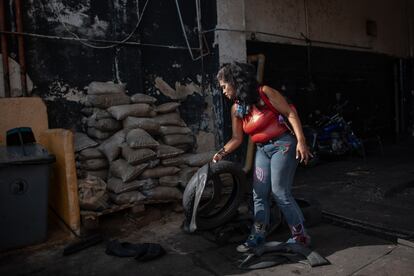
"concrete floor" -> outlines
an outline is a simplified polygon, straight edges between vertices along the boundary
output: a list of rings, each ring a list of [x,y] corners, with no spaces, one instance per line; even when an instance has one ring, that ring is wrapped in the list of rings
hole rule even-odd
[[[172,213],[139,229],[134,228],[134,223],[124,217],[113,218],[105,222],[104,236],[132,242],[153,242],[160,243],[167,251],[166,255],[158,259],[141,264],[132,258],[122,258],[106,255],[104,242],[69,256],[61,256],[65,244],[61,242],[51,243],[47,246],[35,247],[12,251],[2,255],[0,259],[0,275],[153,275],[294,275],[413,275],[414,267],[414,248],[397,244],[372,236],[367,235],[348,229],[324,223],[310,229],[315,250],[328,259],[332,264],[313,268],[307,265],[300,263],[283,264],[275,267],[253,271],[241,270],[236,267],[242,258],[241,254],[235,251],[236,244],[229,244],[225,246],[220,246],[207,240],[202,235],[190,235],[183,233],[180,229],[183,214],[177,213]],[[287,231],[283,229],[271,237],[275,240],[284,240],[287,236]],[[115,226],[120,228],[116,233],[107,229]]]
[[[336,275],[414,275],[414,248],[347,228],[337,226],[324,222],[310,229],[314,249],[330,261],[330,265],[312,268],[303,263],[290,263],[256,271],[240,270],[237,266],[242,258],[241,254],[235,251],[236,243],[220,246],[197,234],[189,235],[182,232],[180,227],[184,214],[172,212],[164,208],[162,212],[149,208],[145,217],[132,217],[123,213],[113,215],[103,218],[101,225],[101,233],[108,239],[118,239],[135,243],[146,242],[160,243],[168,253],[159,259],[141,264],[132,258],[122,258],[105,255],[105,242],[68,256],[62,256],[63,249],[70,240],[61,232],[52,232],[47,243],[22,249],[0,253],[0,275],[176,275]],[[322,164],[312,169],[299,169],[294,192],[317,197],[325,210],[346,216],[364,220],[378,225],[389,226],[410,232],[414,230],[413,210],[414,196],[410,188],[390,196],[386,194],[391,188],[400,186],[414,180],[414,165],[411,159],[414,147],[411,141],[407,144],[387,148],[384,155],[374,155],[364,160],[352,158],[340,161]],[[284,241],[288,236],[287,230],[282,228],[269,238]]]

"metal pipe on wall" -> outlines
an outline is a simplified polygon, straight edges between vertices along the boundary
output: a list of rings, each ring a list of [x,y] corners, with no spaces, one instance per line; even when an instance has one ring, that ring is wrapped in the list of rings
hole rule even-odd
[[[408,53],[410,58],[414,58],[413,39],[413,19],[412,14],[414,7],[414,5],[409,4],[409,0],[406,0],[406,14],[407,20],[408,38]]]
[[[26,69],[26,65],[24,49],[24,37],[22,36],[18,36],[18,53],[20,68],[21,83],[22,93],[23,96],[28,96],[27,90]],[[16,26],[17,32],[23,32],[23,26],[21,8],[21,1],[19,0],[15,0],[16,16]]]
[[[204,70],[204,64],[203,41],[203,37],[201,21],[201,5],[200,0],[197,0],[195,1],[196,5],[197,27],[198,31],[199,47],[200,52],[201,70],[201,92],[203,96],[204,94],[204,81],[205,77]]]
[[[306,35],[307,39],[309,39],[310,35],[309,21],[308,6],[307,0],[304,0],[304,7],[305,19]]]
[[[2,32],[0,36],[1,38],[1,49],[2,57],[3,71],[4,87],[4,91],[5,97],[10,97],[10,90],[9,73],[8,54],[7,35],[3,33]],[[5,5],[4,0],[0,0],[0,31],[5,31],[5,14],[4,9]]]

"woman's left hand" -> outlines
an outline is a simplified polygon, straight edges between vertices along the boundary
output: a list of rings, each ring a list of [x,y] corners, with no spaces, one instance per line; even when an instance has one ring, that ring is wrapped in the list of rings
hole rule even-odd
[[[298,142],[296,149],[296,159],[299,159],[301,163],[302,162],[304,162],[306,164],[307,164],[310,157],[314,157],[313,156],[310,152],[305,142]]]

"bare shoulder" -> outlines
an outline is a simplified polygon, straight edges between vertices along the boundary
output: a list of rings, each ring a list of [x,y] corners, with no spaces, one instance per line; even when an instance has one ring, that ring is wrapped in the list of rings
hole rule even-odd
[[[236,105],[238,104],[234,103],[233,103],[231,107],[231,114],[232,118],[234,115],[235,117],[236,111],[237,106]]]
[[[234,103],[233,103],[231,107],[231,110],[232,112],[236,110],[236,105],[238,104]]]

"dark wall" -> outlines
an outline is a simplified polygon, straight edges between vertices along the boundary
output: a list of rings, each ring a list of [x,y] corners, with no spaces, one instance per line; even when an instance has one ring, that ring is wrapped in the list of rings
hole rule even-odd
[[[127,83],[127,88],[131,94],[142,90],[142,78],[140,62],[141,58],[140,49],[136,47],[120,46],[101,49],[93,47],[109,46],[110,44],[95,43],[91,46],[87,46],[76,40],[75,35],[84,38],[104,40],[121,40],[134,30],[137,18],[135,1],[94,1],[83,0],[79,1],[24,1],[23,12],[24,32],[61,37],[71,37],[74,41],[29,37],[25,36],[27,71],[35,86],[33,93],[38,95],[45,99],[48,107],[49,121],[49,127],[79,128],[80,122],[80,99],[84,93],[84,88],[92,81],[110,81]],[[138,36],[135,32],[130,39],[135,42]]]
[[[28,33],[55,36],[54,38],[44,38],[25,36],[27,71],[35,86],[33,93],[43,98],[48,106],[50,128],[58,127],[79,129],[81,117],[80,113],[87,86],[91,81],[110,81],[126,83],[128,94],[145,93],[157,97],[160,103],[170,100],[154,88],[154,78],[160,76],[173,88],[176,81],[183,84],[191,82],[200,84],[201,75],[206,88],[211,82],[211,77],[218,67],[217,49],[213,47],[214,37],[212,33],[206,35],[205,39],[210,49],[210,55],[204,58],[204,67],[200,61],[192,61],[187,49],[170,49],[153,45],[142,46],[132,45],[114,45],[105,49],[96,48],[113,44],[111,43],[88,42],[94,46],[88,46],[75,38],[75,36],[98,40],[121,41],[131,34],[130,42],[176,46],[186,46],[174,0],[149,1],[139,26],[135,29],[139,18],[138,14],[142,14],[146,0],[91,1],[87,0],[71,1],[40,1],[24,1],[23,11],[24,31]],[[185,121],[189,124],[201,125],[205,104],[204,95],[192,94],[182,102],[181,111]],[[186,31],[192,47],[198,47],[195,1],[179,1]],[[215,1],[202,1],[202,22],[204,29],[211,28],[216,25],[216,14]],[[8,29],[15,30],[13,10],[8,7]],[[11,54],[17,53],[16,42],[14,38],[10,42]],[[56,37],[72,38],[73,40],[56,39]],[[194,50],[194,55],[199,56],[198,51]]]
[[[170,86],[174,89],[176,81],[183,85],[193,83],[198,86],[201,86],[203,81],[204,94],[194,93],[189,95],[181,103],[180,111],[183,118],[193,129],[200,130],[206,127],[205,120],[203,116],[206,107],[205,96],[211,92],[211,87],[215,81],[214,77],[218,67],[218,52],[217,48],[213,48],[214,38],[214,33],[211,32],[206,34],[205,38],[210,54],[203,58],[203,67],[201,60],[193,60],[187,48],[186,42],[180,22],[175,1],[171,0],[165,1],[150,1],[143,22],[143,27],[141,33],[141,43],[154,44],[174,45],[183,47],[183,49],[172,49],[157,47],[142,47],[142,62],[144,70],[144,88],[147,93],[158,98],[160,103],[171,100],[157,90],[159,89],[154,86],[155,78],[160,77]],[[184,23],[190,46],[196,48],[199,44],[197,32],[196,10],[195,1],[178,1],[180,4],[182,19]],[[202,21],[203,29],[210,29],[215,27],[216,23],[216,10],[215,1],[201,1]],[[194,59],[198,57],[201,53],[196,49],[192,49]],[[205,52],[209,51],[205,48]]]
[[[265,83],[280,90],[286,88],[285,94],[297,105],[302,120],[307,123],[309,113],[318,109],[324,112],[329,112],[333,104],[337,103],[336,94],[341,93],[340,102],[349,101],[344,111],[344,116],[353,122],[354,130],[362,136],[369,135],[373,132],[386,136],[394,132],[394,103],[395,83],[394,70],[397,60],[389,56],[364,52],[314,47],[310,47],[310,55],[308,60],[308,48],[304,46],[297,46],[249,41],[247,45],[249,54],[263,53],[266,57],[264,79]]]

